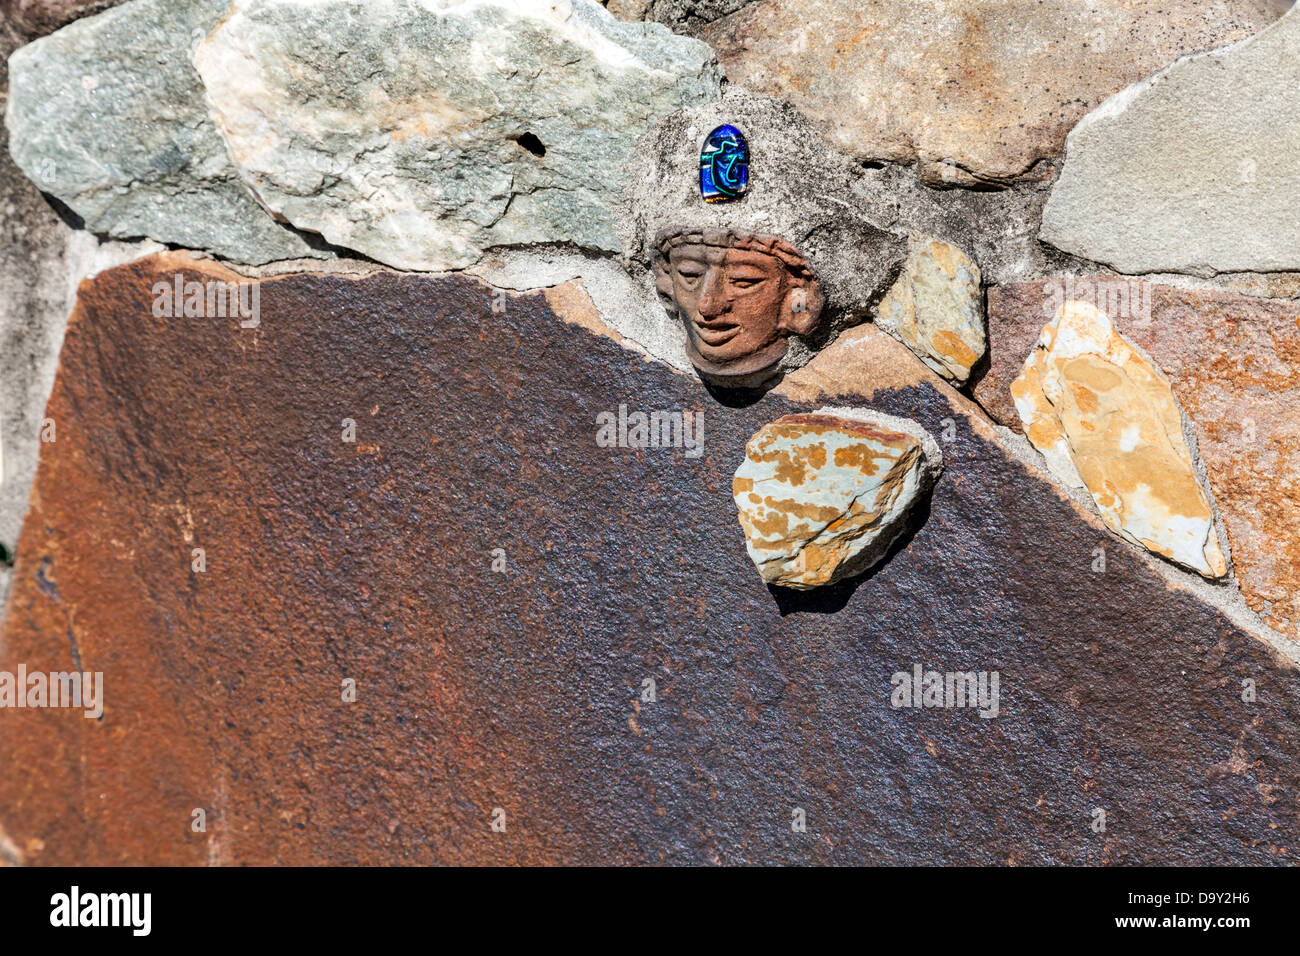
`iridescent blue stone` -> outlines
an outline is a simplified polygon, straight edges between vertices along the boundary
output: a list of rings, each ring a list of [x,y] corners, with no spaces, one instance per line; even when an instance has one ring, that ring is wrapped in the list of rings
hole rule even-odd
[[[731,125],[724,125],[716,128],[705,138],[700,157],[700,192],[706,202],[721,203],[737,201],[744,195],[748,187],[749,151],[747,140],[739,129]]]

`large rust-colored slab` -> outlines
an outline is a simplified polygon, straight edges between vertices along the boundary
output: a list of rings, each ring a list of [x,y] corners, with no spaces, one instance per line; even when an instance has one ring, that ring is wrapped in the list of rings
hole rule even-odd
[[[1006,452],[972,405],[876,329],[858,329],[757,403],[721,405],[692,380],[647,360],[605,335],[579,288],[505,297],[467,278],[290,276],[261,284],[259,328],[240,328],[238,319],[155,319],[152,285],[213,270],[172,254],[115,269],[84,285],[48,411],[59,428],[40,465],[0,640],[0,669],[81,667],[106,674],[106,710],[98,722],[67,711],[0,711],[0,828],[24,863],[1033,863],[1283,863],[1298,853],[1299,693],[1294,666],[1158,573]],[[764,422],[833,401],[911,418],[941,440],[946,468],[921,523],[870,576],[830,591],[779,595],[762,584],[746,553],[729,487],[747,440]],[[892,709],[892,673],[922,667],[1001,673],[1000,716],[983,720],[972,710]],[[599,448],[596,417],[623,404],[634,410],[703,409],[705,450]],[[190,571],[193,546],[206,548],[207,572]],[[807,833],[791,832],[793,808],[807,811]],[[356,443],[341,442],[341,419],[356,420]],[[357,702],[341,701],[342,679],[357,680]],[[190,829],[196,807],[207,809],[207,833]],[[1242,680],[1256,681],[1258,700],[1242,702]],[[505,549],[506,574],[492,572],[494,548]],[[644,679],[656,681],[657,701],[640,701]],[[489,826],[496,807],[507,811],[504,834]],[[1106,832],[1093,832],[1094,808],[1106,809]],[[1096,547],[1107,548],[1106,571],[1094,573]]]

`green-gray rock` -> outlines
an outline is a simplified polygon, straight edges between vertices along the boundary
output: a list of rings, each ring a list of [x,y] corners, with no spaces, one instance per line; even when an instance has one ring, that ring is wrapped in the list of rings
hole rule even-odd
[[[66,203],[95,232],[121,238],[149,237],[162,242],[211,251],[234,260],[256,263],[313,254],[303,239],[275,221],[243,186],[206,108],[202,87],[190,61],[190,49],[217,24],[229,0],[137,0],[69,25],[16,51],[10,59],[10,94],[6,115],[11,152],[18,165],[41,189]]]
[[[658,24],[619,22],[593,0],[485,0],[412,3],[407,0],[317,0],[308,7],[295,0],[236,0],[227,18],[197,50],[193,59],[237,167],[265,206],[297,226],[396,267],[442,270],[472,265],[488,247],[560,243],[618,252],[610,210],[639,137],[669,112],[719,96],[721,71],[706,44],[674,35]]]
[[[1300,269],[1300,124],[1300,8],[1250,39],[1216,51],[1187,57],[1108,100],[1083,119],[1068,137],[1066,162],[1043,213],[1041,238],[1062,250],[1107,264],[1122,273],[1181,272],[1205,275],[1233,271],[1283,271]]]

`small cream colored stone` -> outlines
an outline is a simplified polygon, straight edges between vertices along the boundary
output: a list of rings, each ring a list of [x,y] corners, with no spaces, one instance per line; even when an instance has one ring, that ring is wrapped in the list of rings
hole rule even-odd
[[[1068,301],[1045,328],[1011,389],[1027,437],[1044,455],[1051,470],[1066,484],[1086,486],[1108,527],[1126,539],[1212,579],[1225,575],[1228,566],[1218,539],[1213,508],[1197,474],[1185,434],[1183,414],[1164,375],[1154,363],[1116,330],[1108,315],[1087,302]]]
[[[964,384],[987,348],[982,306],[980,272],[974,261],[957,247],[943,241],[913,233],[909,237],[909,252],[903,273],[877,307],[877,323],[909,347],[930,368],[956,384]]]

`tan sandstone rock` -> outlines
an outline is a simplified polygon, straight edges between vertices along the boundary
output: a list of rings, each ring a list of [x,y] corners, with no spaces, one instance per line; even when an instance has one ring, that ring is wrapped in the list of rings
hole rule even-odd
[[[951,381],[963,385],[987,348],[980,290],[981,279],[978,267],[962,250],[944,241],[913,233],[909,235],[909,252],[903,273],[878,306],[876,320],[879,325],[906,345],[932,369]]]
[[[1037,340],[1043,324],[1063,299],[1088,298],[1104,310],[1124,335],[1152,358],[1169,380],[1175,396],[1196,428],[1197,446],[1230,544],[1233,570],[1247,604],[1270,626],[1291,637],[1300,637],[1300,303],[1291,300],[1284,276],[1261,276],[1239,283],[1244,292],[1278,294],[1274,298],[1097,275],[994,286],[988,292],[990,362],[973,395],[996,420],[1016,430],[1021,426],[1009,389]]]
[[[929,491],[942,468],[942,456],[935,441],[918,425],[906,420],[860,409],[822,407],[810,414],[791,414],[763,427],[746,445],[746,456],[733,479],[733,493],[750,555],[765,582],[800,590],[823,586],[860,573],[879,561],[905,526],[905,516],[918,499]]]
[[[1063,482],[1087,487],[1108,527],[1122,537],[1210,578],[1222,577],[1228,566],[1219,544],[1213,507],[1193,464],[1182,412],[1162,371],[1117,331],[1108,316],[1091,304],[1074,300],[1064,303],[1043,332],[1011,389],[1025,432]]]
[[[786,98],[825,127],[833,143],[861,160],[917,161],[927,182],[963,185],[984,181],[1003,182],[1025,176],[1037,161],[1061,154],[1067,133],[1082,116],[1109,96],[1187,54],[1243,39],[1276,20],[1284,9],[1273,0],[1094,0],[888,0],[869,4],[854,0],[760,0],[705,28],[701,35],[716,50],[732,83]]]

